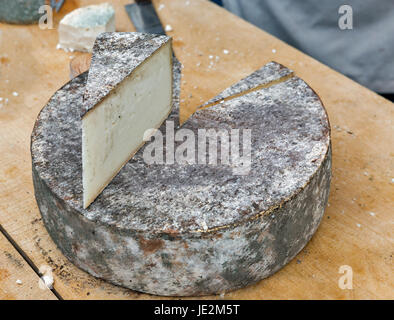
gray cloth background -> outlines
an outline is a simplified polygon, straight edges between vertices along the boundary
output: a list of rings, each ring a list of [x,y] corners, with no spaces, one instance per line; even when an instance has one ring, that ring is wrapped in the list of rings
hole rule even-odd
[[[224,7],[273,35],[369,88],[380,93],[394,93],[394,0],[240,0],[222,0]],[[338,25],[338,20],[343,15],[338,13],[339,7],[345,4],[350,5],[353,10],[353,30],[341,30]]]

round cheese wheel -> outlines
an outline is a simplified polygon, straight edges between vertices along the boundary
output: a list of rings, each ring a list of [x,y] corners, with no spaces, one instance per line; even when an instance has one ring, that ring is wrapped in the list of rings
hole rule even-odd
[[[50,235],[68,259],[94,276],[131,289],[153,294],[171,296],[188,296],[220,293],[249,285],[273,274],[289,262],[307,243],[315,232],[322,218],[328,197],[331,174],[330,128],[327,115],[319,97],[302,79],[292,77],[241,95],[237,92],[236,97],[198,111],[180,129],[177,121],[179,109],[176,102],[172,113],[151,141],[144,145],[86,210],[82,205],[81,125],[80,112],[87,73],[83,73],[58,90],[38,116],[32,135],[32,168],[36,199],[45,224]],[[239,158],[242,162],[220,161],[214,162],[198,160],[199,143],[209,149],[210,143],[197,140],[200,129],[223,133],[224,141],[227,133],[233,143],[238,132]],[[164,164],[146,161],[155,143],[159,146],[159,134],[163,139],[163,148],[154,151],[163,153]],[[194,139],[189,147],[195,145],[198,151],[186,157],[183,152],[186,135]],[[217,149],[219,156],[226,151],[225,144],[219,142]],[[179,68],[175,93],[175,102],[179,97]]]

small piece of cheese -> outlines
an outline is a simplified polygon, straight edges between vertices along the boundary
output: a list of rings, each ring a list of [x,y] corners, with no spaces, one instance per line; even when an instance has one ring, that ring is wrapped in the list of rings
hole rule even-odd
[[[93,52],[92,60],[84,96],[85,102],[82,118],[82,150],[83,172],[83,188],[84,208],[89,206],[124,165],[144,143],[144,135],[147,130],[158,128],[167,117],[171,110],[172,102],[172,55],[171,38],[164,36],[150,35],[138,33],[105,33],[98,36]]]
[[[115,31],[115,12],[112,6],[108,3],[104,3],[99,5],[92,5],[85,7],[79,8],[66,15],[60,22],[58,31],[59,33],[59,43],[57,47],[67,51],[74,51],[74,50],[86,52],[91,52],[96,38],[101,32],[110,32]]]

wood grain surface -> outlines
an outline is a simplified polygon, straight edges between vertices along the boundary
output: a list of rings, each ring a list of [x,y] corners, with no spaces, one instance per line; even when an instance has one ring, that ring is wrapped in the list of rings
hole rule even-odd
[[[181,118],[186,119],[198,106],[232,84],[268,62],[274,60],[294,70],[297,75],[309,83],[322,99],[328,112],[332,128],[333,162],[333,177],[328,208],[318,231],[303,251],[289,264],[273,276],[254,285],[225,295],[229,299],[394,299],[393,260],[393,231],[394,163],[393,104],[362,86],[206,0],[153,0],[155,6],[164,5],[158,13],[164,25],[170,24],[173,30],[168,34],[174,38],[174,49],[178,58],[184,64],[182,85]],[[0,102],[0,223],[36,266],[47,265],[53,269],[56,290],[63,299],[157,299],[161,298],[133,292],[96,279],[72,265],[53,244],[42,222],[35,202],[31,177],[30,136],[37,114],[56,90],[69,80],[71,59],[83,54],[56,50],[58,37],[56,28],[61,17],[78,6],[102,1],[68,0],[55,19],[53,30],[42,30],[36,25],[30,26],[0,25]],[[0,281],[0,299],[18,298],[53,298],[52,293],[35,289],[23,290],[13,282],[19,276],[25,284],[36,283],[38,276],[21,260],[23,272],[17,273],[12,261],[2,255],[2,250],[13,251],[11,246],[0,234],[0,270],[9,278]],[[113,1],[116,11],[117,31],[135,31],[122,6],[132,1]],[[349,265],[353,271],[353,290],[342,290],[338,285],[341,265]]]
[[[1,232],[0,235],[0,300],[6,299],[9,300],[14,300],[18,299],[23,300],[29,299],[48,300],[57,300],[56,296],[48,289],[44,287],[40,288],[39,283],[39,277],[16,250]]]

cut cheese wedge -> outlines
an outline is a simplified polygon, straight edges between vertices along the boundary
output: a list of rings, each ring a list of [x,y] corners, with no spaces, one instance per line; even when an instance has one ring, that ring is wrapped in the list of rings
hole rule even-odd
[[[107,185],[123,166],[138,150],[144,144],[144,134],[150,129],[157,129],[167,117],[171,110],[172,100],[172,55],[171,38],[157,35],[136,33],[111,33],[102,33],[97,39],[94,45],[92,59],[84,95],[84,102],[82,110],[82,154],[83,176],[83,202],[84,208],[88,207]]]

